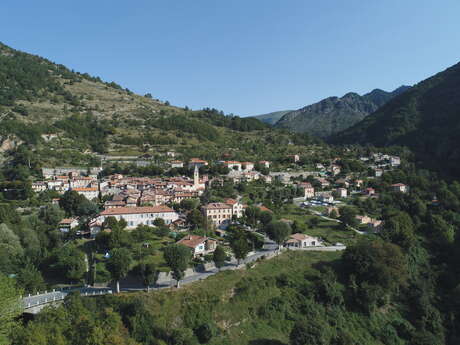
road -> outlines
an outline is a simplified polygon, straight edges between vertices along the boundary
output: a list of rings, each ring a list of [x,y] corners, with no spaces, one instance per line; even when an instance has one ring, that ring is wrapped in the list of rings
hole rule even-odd
[[[67,295],[73,292],[79,292],[84,296],[94,296],[114,293],[111,288],[77,287],[62,289],[63,290],[55,290],[35,295],[30,295],[23,298],[23,303],[25,310],[31,313],[37,313],[45,306],[49,304],[58,303],[64,299]],[[263,248],[250,255],[238,265],[236,260],[233,259],[225,264],[220,271],[231,270],[235,270],[240,268],[249,263],[254,262],[263,257],[272,257],[279,254],[278,245],[274,242],[265,237]],[[218,269],[214,268],[203,272],[198,272],[185,278],[180,282],[181,286],[205,279],[218,273]],[[163,281],[159,284],[150,287],[150,290],[158,290],[172,287],[176,285],[176,280]],[[138,291],[145,290],[145,286],[135,285],[132,286],[120,284],[120,291]],[[307,250],[316,250],[321,251],[344,250],[345,246],[339,247],[323,247],[301,248]]]
[[[45,305],[55,303],[61,301],[69,294],[73,292],[80,292],[81,295],[86,296],[94,296],[113,293],[112,289],[108,288],[78,287],[70,287],[70,288],[48,291],[39,294],[23,297],[23,305],[25,309],[33,313],[38,313]],[[220,270],[234,270],[239,268],[248,263],[253,262],[264,256],[276,254],[278,247],[274,242],[266,238],[262,250],[256,252],[250,255],[238,266],[236,260],[229,261]],[[180,283],[184,285],[204,279],[219,272],[216,268],[203,272],[197,272],[194,274],[183,279]],[[164,281],[160,284],[150,287],[153,290],[168,288],[176,285],[176,280],[170,280],[168,281]],[[132,286],[126,285],[121,285],[120,290],[123,291],[135,291],[144,290],[145,286],[136,285]]]

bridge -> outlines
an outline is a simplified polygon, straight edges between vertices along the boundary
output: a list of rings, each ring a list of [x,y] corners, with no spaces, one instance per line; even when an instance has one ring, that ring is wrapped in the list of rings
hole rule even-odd
[[[30,294],[22,299],[24,313],[35,314],[39,313],[44,307],[51,305],[57,305],[61,303],[69,293],[78,292],[83,296],[96,296],[108,294],[112,294],[112,290],[108,288],[102,288],[82,287],[80,288],[72,287],[70,288],[58,289],[54,289],[51,291],[46,291],[42,293],[38,293],[33,295]]]

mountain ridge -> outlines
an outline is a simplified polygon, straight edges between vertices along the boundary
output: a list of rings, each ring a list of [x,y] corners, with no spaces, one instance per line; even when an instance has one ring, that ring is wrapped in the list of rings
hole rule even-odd
[[[419,158],[429,167],[439,170],[443,170],[450,175],[460,175],[460,143],[458,137],[460,126],[460,62],[420,82],[406,92],[391,100],[374,113],[368,116],[362,121],[330,138],[329,142],[337,144],[363,144],[379,146],[386,146],[399,145],[406,146],[413,150]]]
[[[389,93],[380,89],[375,89],[368,93],[361,96],[357,93],[353,92],[349,92],[341,97],[334,96],[328,97],[318,102],[288,113],[284,115],[280,119],[275,125],[275,127],[288,129],[295,132],[305,132],[312,135],[324,138],[347,128],[358,122],[376,110],[392,98],[407,90],[409,86],[402,86]]]

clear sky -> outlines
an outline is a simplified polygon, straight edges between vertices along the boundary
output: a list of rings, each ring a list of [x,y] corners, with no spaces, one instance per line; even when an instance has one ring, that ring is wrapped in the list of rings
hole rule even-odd
[[[364,93],[375,88],[390,90],[404,84],[413,84],[460,61],[460,0],[177,0],[77,0],[1,0],[0,5],[0,41],[15,48],[43,56],[81,72],[87,72],[108,81],[114,81],[140,94],[150,92],[153,96],[179,106],[187,106],[196,109],[208,106],[243,116],[287,109],[295,109],[333,95],[341,96],[350,91]]]

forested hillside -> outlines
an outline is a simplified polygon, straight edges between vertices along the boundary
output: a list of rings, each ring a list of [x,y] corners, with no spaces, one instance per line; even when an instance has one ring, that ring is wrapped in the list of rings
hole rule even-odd
[[[460,129],[460,63],[421,82],[403,94],[389,102],[375,113],[369,116],[359,123],[331,139],[332,143],[353,144],[369,144],[378,146],[405,145],[412,149],[426,166],[439,170],[444,174],[459,177],[460,173],[460,143],[458,134]]]
[[[355,93],[348,93],[342,97],[329,97],[319,102],[294,111],[289,112],[282,117],[276,122],[275,127],[288,129],[295,132],[303,132],[320,137],[327,137],[351,126],[358,122],[390,100],[406,90],[410,87],[402,86],[392,92],[388,92],[378,89],[362,96]]]

